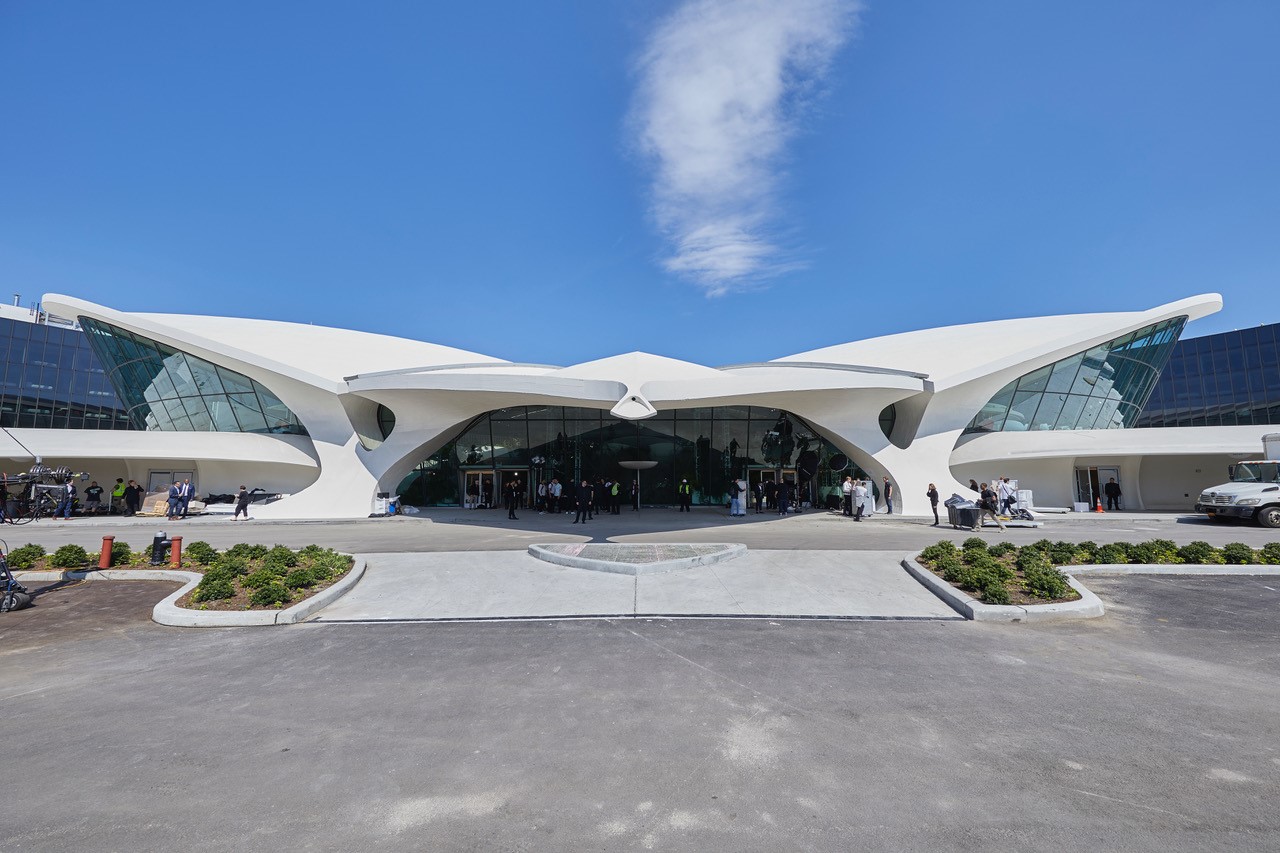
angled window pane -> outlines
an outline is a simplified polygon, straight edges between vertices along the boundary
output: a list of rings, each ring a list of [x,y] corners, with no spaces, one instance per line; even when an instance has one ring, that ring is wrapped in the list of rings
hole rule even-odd
[[[238,394],[227,396],[241,431],[250,432],[265,432],[268,427],[266,420],[259,407],[257,396],[253,394]]]

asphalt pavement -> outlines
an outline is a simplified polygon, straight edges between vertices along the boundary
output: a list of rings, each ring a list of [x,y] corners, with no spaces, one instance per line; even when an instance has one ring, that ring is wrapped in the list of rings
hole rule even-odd
[[[0,848],[16,850],[682,850],[1274,850],[1280,847],[1280,632],[1275,615],[1280,597],[1271,578],[1091,578],[1109,608],[1104,619],[1049,625],[990,625],[965,622],[852,622],[605,620],[463,624],[304,625],[280,628],[199,630],[165,628],[146,621],[146,610],[163,592],[153,583],[101,582],[63,588],[30,612],[0,616],[0,707],[6,726]]]

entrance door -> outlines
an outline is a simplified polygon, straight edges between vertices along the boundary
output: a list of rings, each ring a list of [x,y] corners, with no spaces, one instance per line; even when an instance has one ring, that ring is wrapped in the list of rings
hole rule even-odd
[[[528,502],[529,485],[531,480],[528,469],[499,469],[498,474],[498,481],[495,485],[497,490],[494,504],[500,506],[504,505],[505,490],[508,484],[514,480],[518,483],[521,503],[518,509],[523,508]]]
[[[149,494],[159,491],[165,491],[176,482],[180,482],[191,479],[194,491],[196,491],[194,473],[190,471],[149,471],[147,490]]]
[[[493,470],[482,470],[480,471],[464,471],[464,508],[490,508],[496,505],[497,495]]]
[[[1090,511],[1096,507],[1099,501],[1105,502],[1104,486],[1112,478],[1120,485],[1120,471],[1118,467],[1112,466],[1099,466],[1097,467],[1079,467],[1075,469],[1076,502],[1085,503]]]

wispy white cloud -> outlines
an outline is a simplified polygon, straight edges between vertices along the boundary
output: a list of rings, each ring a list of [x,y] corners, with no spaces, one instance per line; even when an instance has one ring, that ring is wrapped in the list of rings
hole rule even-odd
[[[778,197],[786,144],[796,133],[806,105],[821,86],[835,54],[849,36],[860,7],[858,0],[688,0],[659,23],[638,60],[638,85],[630,118],[639,146],[653,170],[652,212],[659,229],[673,246],[665,268],[698,283],[710,296],[720,295],[800,265],[780,244]]]

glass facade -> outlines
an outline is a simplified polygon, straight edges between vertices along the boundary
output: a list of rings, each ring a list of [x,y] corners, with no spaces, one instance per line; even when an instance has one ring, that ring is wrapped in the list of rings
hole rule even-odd
[[[1008,431],[1126,428],[1134,426],[1186,322],[1186,317],[1179,317],[1141,329],[1025,375],[1001,389],[974,417],[966,428],[965,433]]]
[[[83,317],[79,320],[98,359],[108,370],[108,376],[135,427],[142,430],[256,432],[307,434],[297,418],[276,396],[259,383],[243,375],[114,326]]]
[[[666,411],[640,422],[622,421],[599,410],[567,407],[531,406],[496,410],[478,418],[454,440],[421,464],[399,484],[398,491],[410,505],[461,505],[465,496],[492,498],[496,487],[518,478],[527,492],[535,481],[556,478],[567,488],[585,478],[593,482],[597,477],[631,483],[636,473],[619,466],[620,461],[655,461],[657,465],[640,473],[641,501],[645,504],[675,504],[677,484],[687,477],[694,489],[694,503],[717,505],[727,502],[729,479],[791,479],[803,499],[826,504],[845,476],[867,477],[805,422],[790,413],[770,408],[737,406]]]
[[[123,429],[132,428],[128,416],[81,329],[43,322],[29,322],[3,317],[0,321],[0,368],[3,372],[3,383],[0,389],[0,428]]]
[[[1135,425],[1139,427],[1166,427],[1244,425],[1280,425],[1280,323],[1179,341]]]

